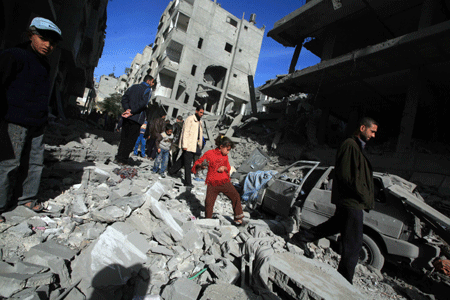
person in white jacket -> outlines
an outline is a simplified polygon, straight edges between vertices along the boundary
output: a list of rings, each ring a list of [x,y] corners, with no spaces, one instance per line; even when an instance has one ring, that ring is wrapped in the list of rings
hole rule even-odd
[[[191,172],[192,164],[194,156],[197,152],[201,150],[203,142],[203,130],[201,124],[201,119],[204,113],[204,107],[200,105],[196,107],[195,114],[188,117],[184,123],[179,143],[179,147],[183,150],[180,157],[173,165],[169,170],[169,175],[174,176],[172,175],[176,174],[184,165],[185,175],[184,185],[188,187],[192,187]]]

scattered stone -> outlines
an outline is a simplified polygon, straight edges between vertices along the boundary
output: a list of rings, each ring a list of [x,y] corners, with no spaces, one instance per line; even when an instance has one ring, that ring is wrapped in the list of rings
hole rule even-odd
[[[199,295],[201,290],[201,286],[190,280],[182,277],[175,280],[165,287],[163,291],[161,296],[166,300],[196,300]]]

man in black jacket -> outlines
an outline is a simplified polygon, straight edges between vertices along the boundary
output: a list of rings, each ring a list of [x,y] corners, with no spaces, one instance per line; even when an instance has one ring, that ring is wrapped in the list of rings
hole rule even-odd
[[[374,190],[372,166],[364,153],[364,149],[367,142],[372,138],[374,138],[378,128],[378,124],[371,118],[365,117],[360,120],[358,129],[354,135],[343,142],[337,152],[334,173],[331,202],[336,205],[336,210],[334,215],[330,219],[315,227],[297,233],[292,237],[292,241],[302,248],[305,252],[305,256],[312,258],[314,256],[307,246],[306,242],[312,242],[319,239],[339,233],[341,234],[342,251],[338,271],[351,283],[362,246],[363,234],[363,210],[369,211],[374,208]]]
[[[123,120],[122,124],[121,139],[115,161],[120,164],[128,164],[129,155],[133,149],[138,136],[140,128],[146,120],[146,109],[151,97],[152,91],[152,87],[154,87],[156,83],[153,77],[149,75],[146,75],[142,83],[131,86],[125,93],[122,98],[122,105],[125,111],[122,115]]]
[[[49,74],[50,66],[47,58],[53,51],[61,38],[61,31],[51,20],[37,17],[32,20],[28,30],[28,37],[30,41],[13,48],[4,50],[0,55],[0,138],[3,148],[0,152],[0,213],[6,211],[16,202],[35,211],[42,211],[42,206],[37,202],[37,197],[43,168],[44,154],[44,145],[43,141],[44,129],[48,119],[48,109],[51,83]],[[0,216],[0,222],[4,222],[4,218]]]

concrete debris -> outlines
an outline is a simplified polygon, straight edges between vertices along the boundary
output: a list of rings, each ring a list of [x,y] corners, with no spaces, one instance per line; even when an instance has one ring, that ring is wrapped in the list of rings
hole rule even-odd
[[[175,280],[164,288],[161,296],[166,300],[193,300],[198,299],[201,290],[201,286],[190,280],[182,277]]]
[[[90,131],[83,122],[69,120],[70,131],[48,129],[45,166],[41,186],[46,211],[38,213],[21,206],[2,214],[7,221],[0,224],[0,297],[15,299],[146,299],[150,300],[189,299],[215,300],[242,299],[375,299],[409,299],[395,292],[399,286],[413,290],[410,295],[420,295],[418,289],[375,269],[358,264],[353,287],[336,272],[339,256],[326,240],[310,246],[317,256],[314,260],[304,258],[301,249],[287,241],[299,222],[288,218],[275,217],[251,209],[243,202],[246,219],[250,221],[246,226],[237,227],[232,224],[233,212],[229,199],[221,194],[216,198],[214,219],[204,219],[204,200],[206,195],[205,174],[197,176],[204,181],[193,180],[194,188],[188,191],[182,184],[180,178],[162,178],[151,172],[151,161],[132,156],[137,173],[132,178],[122,178],[113,171],[122,168],[112,162],[117,149],[117,132],[103,138],[91,133],[76,132],[77,128]],[[239,142],[229,156],[236,170],[243,164],[250,169],[255,166],[249,157],[258,153],[265,153],[261,165],[265,170],[279,170],[287,163],[277,156],[267,155],[267,143],[257,143],[259,137],[271,134],[274,124],[261,126],[256,118],[249,119],[240,126],[242,115],[232,120],[233,128],[219,127]],[[443,184],[448,179],[436,177],[439,193],[447,193]],[[237,139],[234,135],[244,128],[251,134]],[[240,173],[233,181],[238,190],[242,185]],[[215,127],[207,131],[213,136],[219,133]],[[219,118],[210,118],[216,127]]]

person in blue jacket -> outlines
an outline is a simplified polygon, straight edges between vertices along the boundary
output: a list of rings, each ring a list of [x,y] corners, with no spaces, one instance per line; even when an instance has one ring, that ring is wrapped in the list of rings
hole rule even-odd
[[[146,75],[142,83],[131,86],[125,93],[122,98],[122,106],[125,111],[122,115],[123,119],[120,144],[118,150],[115,160],[115,162],[122,165],[128,163],[129,156],[133,149],[136,141],[139,135],[140,127],[146,120],[146,109],[151,97],[152,89],[156,84],[155,80],[151,75]]]
[[[32,21],[27,32],[29,41],[12,48],[0,52],[0,140],[3,148],[0,152],[0,213],[12,208],[15,204],[22,205],[35,211],[40,211],[44,208],[37,200],[44,160],[44,144],[43,140],[45,127],[48,121],[48,110],[51,88],[50,65],[47,57],[52,54],[58,43],[62,38],[61,30],[51,21],[37,16]],[[0,214],[0,222],[5,222],[4,218]]]

